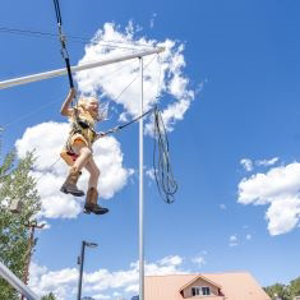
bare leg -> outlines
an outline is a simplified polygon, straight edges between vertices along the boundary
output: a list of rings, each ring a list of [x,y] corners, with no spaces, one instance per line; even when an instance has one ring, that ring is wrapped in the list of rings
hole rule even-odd
[[[77,171],[81,171],[84,166],[88,163],[92,156],[92,152],[90,148],[89,148],[83,143],[77,143],[77,144],[73,146],[74,150],[78,153],[79,153],[79,157],[76,160],[73,166],[73,168]]]
[[[88,184],[88,189],[92,187],[96,189],[97,189],[98,180],[101,173],[93,158],[92,156],[84,166],[90,174],[90,176]]]
[[[88,148],[85,144],[81,142],[82,143],[76,143],[76,145],[74,145],[74,149],[78,154],[79,152],[79,156],[72,167],[70,169],[69,174],[66,180],[62,186],[60,190],[60,191],[64,193],[69,194],[69,193],[75,196],[83,196],[84,192],[83,191],[78,189],[77,187],[77,183],[80,175],[81,175],[81,170],[91,157],[92,153],[91,149]]]

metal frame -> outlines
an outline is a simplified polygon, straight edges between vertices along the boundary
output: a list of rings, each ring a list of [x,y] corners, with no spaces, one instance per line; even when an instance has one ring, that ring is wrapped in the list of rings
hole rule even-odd
[[[0,89],[3,89],[11,87],[29,83],[43,80],[64,75],[67,74],[67,68],[58,69],[42,73],[35,74],[3,81],[0,81]],[[90,69],[115,63],[142,57],[163,52],[166,48],[156,48],[158,49],[149,50],[129,55],[125,55],[121,57],[118,57],[85,64],[74,66],[71,67],[71,71],[74,72]]]
[[[2,276],[6,281],[23,295],[25,296],[27,300],[40,300],[40,297],[39,297],[33,292],[13,273],[3,264],[0,261],[0,276]]]
[[[140,118],[139,123],[139,300],[144,300],[144,210],[143,175],[143,118]],[[143,57],[154,54],[158,54],[166,50],[164,48],[157,48],[155,49],[141,52],[116,58],[109,59],[91,63],[88,63],[76,66],[71,66],[71,71],[76,72],[93,68],[111,64],[137,58],[139,59],[140,77],[140,115],[143,115]],[[0,89],[3,89],[15,86],[60,76],[67,74],[66,68],[60,69],[13,79],[0,82]],[[30,300],[35,300],[38,298],[30,298],[26,297]]]

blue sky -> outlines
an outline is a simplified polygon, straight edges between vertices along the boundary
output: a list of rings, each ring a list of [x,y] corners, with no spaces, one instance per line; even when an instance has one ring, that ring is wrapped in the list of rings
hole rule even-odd
[[[110,40],[120,34],[121,38],[140,43],[142,37],[149,43],[168,45],[162,71],[172,75],[161,82],[160,106],[165,112],[169,107],[178,103],[180,118],[175,118],[176,108],[170,110],[172,130],[169,134],[172,164],[179,188],[174,205],[167,205],[160,199],[154,182],[145,174],[145,252],[147,273],[190,272],[221,272],[247,270],[264,286],[280,282],[286,283],[299,275],[299,260],[300,174],[299,83],[300,78],[299,5],[297,0],[287,1],[194,0],[185,2],[163,1],[73,1],[61,0],[61,6],[64,29],[67,35],[85,37],[86,43],[67,42],[71,60],[74,65],[80,61],[103,58],[103,54],[93,56],[85,47],[98,30],[102,30],[99,39]],[[100,200],[112,211],[102,218],[80,214],[84,199],[61,199],[56,188],[67,169],[61,164],[52,173],[46,168],[56,159],[63,140],[67,131],[66,121],[59,114],[60,105],[68,91],[67,78],[61,77],[0,91],[0,123],[6,127],[3,137],[4,153],[16,145],[20,156],[33,145],[39,146],[41,155],[35,175],[44,174],[40,188],[52,195],[43,195],[46,205],[40,219],[46,221],[51,227],[38,235],[39,241],[33,260],[31,286],[39,292],[55,290],[61,299],[72,300],[77,281],[76,259],[83,239],[97,242],[100,248],[87,251],[85,267],[86,275],[86,295],[91,295],[98,299],[114,299],[121,294],[128,299],[135,294],[138,252],[138,127],[134,125],[95,147],[106,186],[100,178],[99,188],[105,200]],[[59,42],[54,38],[14,35],[1,31],[0,81],[63,67]],[[56,33],[57,29],[52,1],[20,1],[12,0],[1,5],[1,27]],[[115,97],[131,80],[127,72],[109,77],[105,83],[101,79],[114,70],[102,70],[92,73],[89,80],[78,74],[79,89],[84,92],[94,83],[97,93],[111,103],[110,119],[98,129],[116,126],[119,115],[125,112],[128,119],[133,116],[138,98],[135,86],[116,104]],[[149,106],[154,100],[159,65],[155,63],[148,70],[151,79],[146,88],[149,93]],[[152,167],[153,139],[145,135],[145,172]],[[114,166],[118,171],[117,181],[112,173]],[[131,21],[133,25],[129,36],[126,31]],[[105,149],[115,149],[104,156]],[[111,163],[106,169],[105,159]],[[114,165],[115,160],[120,160],[120,164]]]

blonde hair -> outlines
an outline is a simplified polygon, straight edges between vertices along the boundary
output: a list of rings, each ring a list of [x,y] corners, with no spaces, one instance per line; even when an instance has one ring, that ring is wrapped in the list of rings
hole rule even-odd
[[[83,108],[85,111],[87,104],[88,104],[93,101],[95,101],[98,103],[98,107],[97,118],[96,116],[97,121],[103,121],[107,119],[108,109],[108,103],[100,103],[99,99],[93,96],[83,96],[79,98],[77,106]]]
[[[78,101],[78,107],[81,107],[85,109],[87,104],[93,101],[97,101],[99,103],[98,99],[95,97],[89,97],[83,96],[85,97],[80,97]]]

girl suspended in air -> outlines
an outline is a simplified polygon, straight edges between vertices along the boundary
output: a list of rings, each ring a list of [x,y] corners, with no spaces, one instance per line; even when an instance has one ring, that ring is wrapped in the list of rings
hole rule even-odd
[[[95,129],[97,121],[101,121],[101,117],[99,115],[99,104],[97,99],[93,97],[80,97],[77,105],[73,107],[70,106],[72,100],[75,96],[76,92],[74,88],[71,89],[61,108],[61,114],[68,117],[72,123],[72,127],[65,148],[61,151],[61,156],[70,167],[69,173],[66,180],[60,190],[64,193],[76,196],[83,196],[85,193],[77,188],[77,183],[81,173],[81,171],[84,167],[90,174],[86,198],[86,202],[84,206],[84,211],[87,213],[104,214],[108,212],[108,209],[97,204],[98,194],[97,187],[100,171],[93,158],[92,144],[99,138],[104,135],[100,133],[96,133]]]

